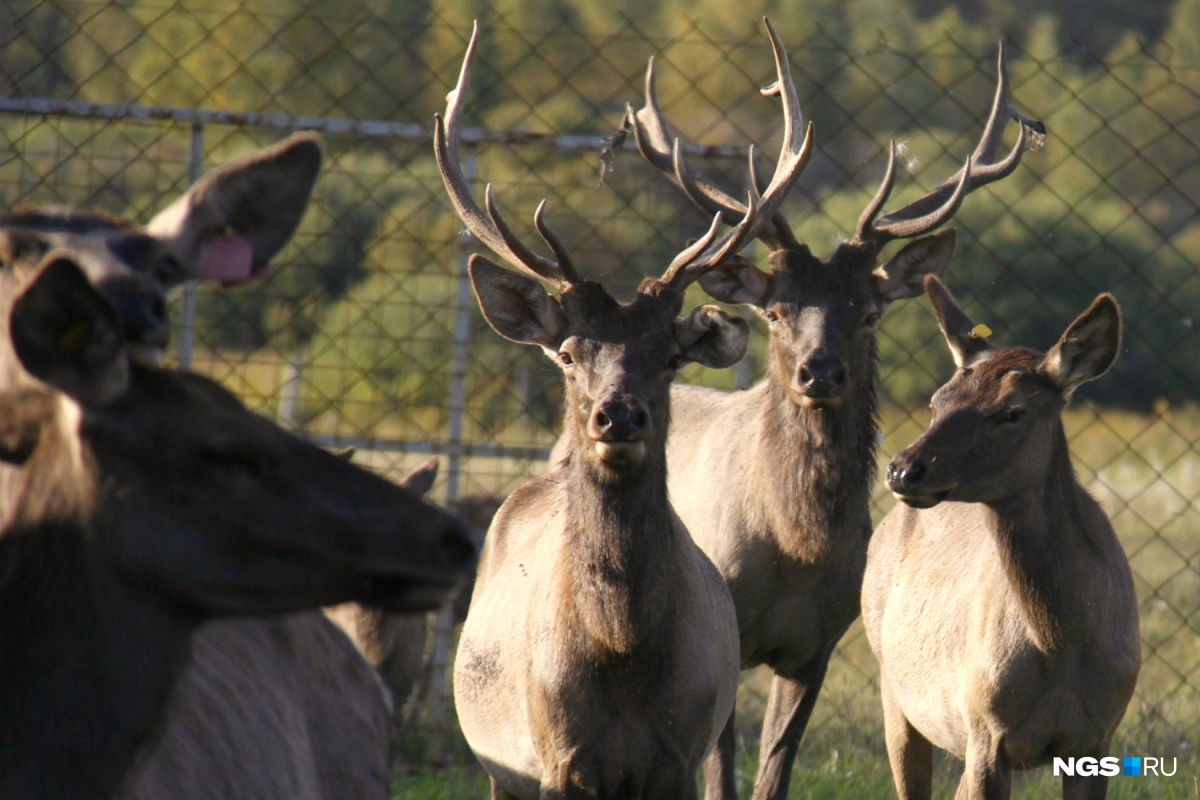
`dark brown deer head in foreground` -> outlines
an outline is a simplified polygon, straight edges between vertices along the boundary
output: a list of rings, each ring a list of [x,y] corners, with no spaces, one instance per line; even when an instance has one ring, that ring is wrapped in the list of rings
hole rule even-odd
[[[897,149],[893,141],[883,183],[860,217],[855,234],[824,261],[799,242],[775,204],[755,235],[770,249],[768,273],[741,259],[705,276],[700,283],[716,300],[753,307],[770,325],[769,372],[773,380],[796,405],[805,408],[837,407],[851,393],[869,386],[873,378],[875,324],[891,302],[919,294],[923,276],[944,272],[954,248],[954,232],[930,233],[953,217],[967,193],[1006,176],[1017,167],[1025,146],[1025,127],[1009,156],[992,164],[1008,117],[1017,115],[1008,104],[1008,74],[1003,46],[998,58],[998,82],[991,114],[975,152],[958,173],[926,195],[893,212],[880,215],[894,185]],[[644,107],[627,111],[626,126],[633,130],[639,151],[650,163],[669,177],[692,201],[707,213],[718,213],[731,225],[746,212],[745,205],[684,162],[677,139],[671,136],[657,99],[653,58],[647,71]],[[809,158],[811,134],[800,143],[801,111],[784,46],[769,21],[764,19],[774,53],[778,78],[763,94],[780,96],[783,105],[784,145],[779,161],[790,168],[778,171],[771,187],[782,199]],[[903,239],[914,240],[881,267],[877,262],[886,243]],[[751,149],[751,183],[755,186],[754,153]]]
[[[282,613],[345,600],[369,601],[412,611],[435,608],[475,560],[476,538],[456,520],[390,483],[277,428],[210,380],[145,365],[132,351],[120,313],[93,287],[85,270],[68,257],[51,253],[8,303],[12,356],[26,377],[0,395],[0,658],[0,797],[109,798],[143,742],[156,728],[196,626],[212,615]]]
[[[454,519],[404,490],[286,432],[248,410],[231,394],[203,377],[146,367],[130,356],[119,316],[72,260],[57,257],[41,268],[12,303],[10,324],[13,346],[21,365],[44,386],[0,396],[0,461],[16,468],[13,491],[0,511],[0,520],[23,535],[23,528],[64,513],[106,530],[103,541],[93,543],[125,578],[201,613],[272,613],[349,599],[371,600],[407,611],[434,608],[473,560],[473,543]],[[60,417],[78,415],[77,432]],[[51,442],[65,435],[68,441],[57,448]]]
[[[488,324],[509,341],[540,346],[563,370],[567,388],[565,425],[576,445],[575,453],[601,475],[615,475],[623,466],[640,464],[651,441],[650,451],[661,454],[666,435],[668,387],[679,366],[693,361],[721,368],[735,363],[745,350],[746,324],[712,307],[702,307],[679,319],[685,287],[726,260],[753,235],[762,211],[774,208],[783,193],[769,190],[760,198],[749,198],[731,231],[717,241],[718,218],[705,236],[678,254],[661,278],[644,280],[631,303],[619,303],[599,283],[582,278],[562,241],[544,222],[544,201],[538,208],[533,221],[555,257],[537,255],[520,241],[498,211],[490,186],[486,193],[486,211],[478,206],[461,171],[457,154],[460,123],[478,31],[468,47],[457,86],[449,95],[445,120],[438,116],[434,147],[442,176],[457,213],[472,234],[517,271],[503,268],[478,255],[472,257],[469,275]],[[559,298],[548,295],[539,283],[548,284],[559,291]]]
[[[993,348],[972,332],[974,326],[939,279],[928,278],[925,285],[958,369],[952,379],[935,393],[931,402],[933,422],[921,437],[892,460],[887,471],[887,484],[897,498],[916,508],[929,508],[945,500],[965,502],[994,502],[1031,487],[1043,486],[1054,470],[1070,462],[1060,413],[1077,386],[1102,375],[1116,359],[1121,341],[1121,310],[1111,295],[1102,293],[1066,330],[1047,354],[1023,348]]]

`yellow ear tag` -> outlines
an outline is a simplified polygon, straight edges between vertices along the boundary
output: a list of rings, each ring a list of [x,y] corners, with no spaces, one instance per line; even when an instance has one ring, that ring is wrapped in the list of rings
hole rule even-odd
[[[972,338],[977,339],[986,339],[992,335],[993,331],[986,325],[981,323],[974,326],[970,331],[968,335]]]
[[[60,336],[59,344],[63,351],[67,353],[78,353],[85,346],[90,330],[89,323],[80,321],[73,324]]]

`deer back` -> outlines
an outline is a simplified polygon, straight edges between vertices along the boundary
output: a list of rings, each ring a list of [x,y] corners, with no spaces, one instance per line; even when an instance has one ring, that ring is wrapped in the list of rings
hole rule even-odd
[[[194,635],[190,665],[173,690],[164,733],[143,751],[118,797],[127,800],[200,800],[216,797],[253,797],[259,800],[351,800],[387,797],[389,786],[387,699],[378,677],[342,633],[319,613],[310,612],[266,620],[234,620],[206,624]]]

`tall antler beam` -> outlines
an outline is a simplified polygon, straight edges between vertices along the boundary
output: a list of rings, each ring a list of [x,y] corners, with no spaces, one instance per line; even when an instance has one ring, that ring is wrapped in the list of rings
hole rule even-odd
[[[486,190],[486,212],[476,203],[469,184],[461,170],[458,151],[462,115],[478,38],[478,22],[475,22],[456,85],[448,94],[445,115],[435,114],[434,146],[440,174],[456,212],[468,231],[478,240],[520,272],[563,289],[582,280],[572,263],[560,238],[549,228],[544,218],[545,200],[539,205],[534,218],[536,228],[555,254],[555,260],[540,256],[521,242],[499,212],[490,184]]]

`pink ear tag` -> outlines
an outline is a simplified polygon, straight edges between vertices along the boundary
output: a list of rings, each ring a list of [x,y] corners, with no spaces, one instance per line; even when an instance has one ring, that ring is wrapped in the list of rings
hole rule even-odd
[[[243,284],[253,279],[253,251],[249,242],[243,237],[236,235],[222,235],[214,238],[205,246],[200,277],[218,281],[226,288]]]

